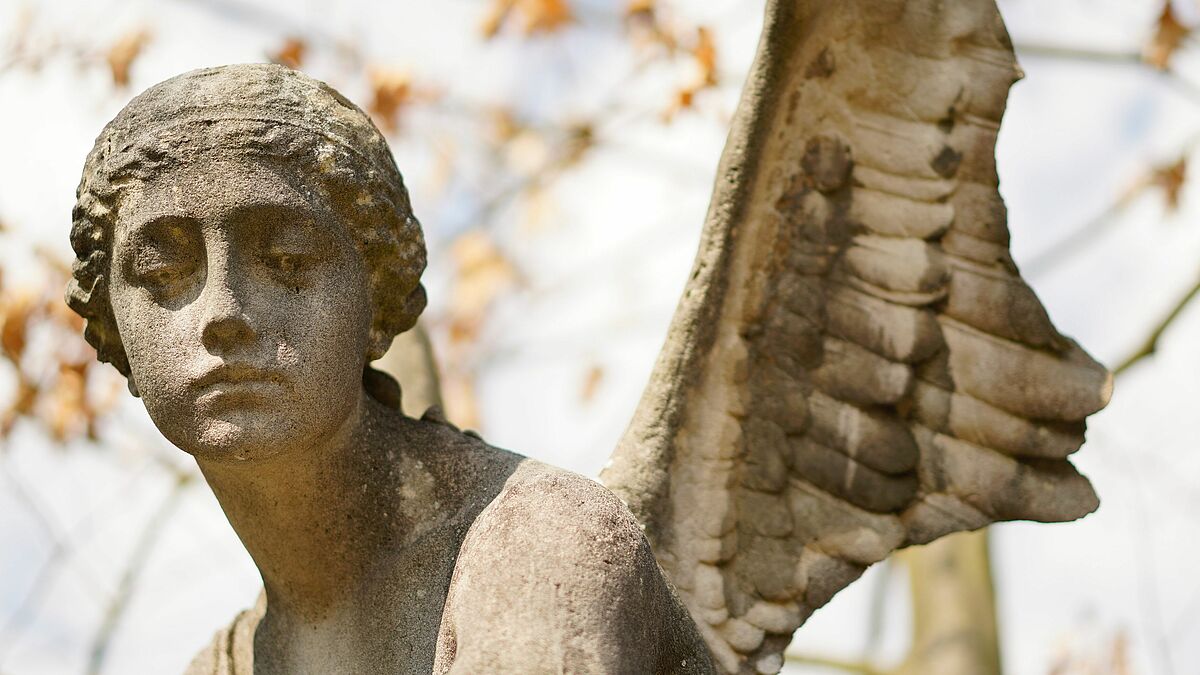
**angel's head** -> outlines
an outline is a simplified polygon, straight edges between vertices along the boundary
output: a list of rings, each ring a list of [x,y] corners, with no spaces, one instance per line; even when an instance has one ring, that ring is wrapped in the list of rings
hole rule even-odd
[[[386,141],[366,115],[327,85],[284,67],[256,64],[193,71],[162,82],[135,98],[105,127],[86,161],[74,211],[71,239],[76,255],[67,303],[87,321],[85,336],[100,356],[124,374],[162,432],[179,447],[199,455],[255,457],[336,431],[361,396],[363,368],[383,354],[395,335],[413,326],[426,301],[419,279],[425,265],[424,239]]]

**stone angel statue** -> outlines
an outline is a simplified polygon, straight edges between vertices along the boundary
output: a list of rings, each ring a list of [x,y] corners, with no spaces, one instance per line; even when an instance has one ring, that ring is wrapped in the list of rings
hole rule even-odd
[[[992,0],[768,0],[762,39],[723,155],[698,257],[643,399],[600,484],[489,445],[447,423],[436,410],[406,416],[397,382],[372,366],[425,307],[423,237],[387,143],[362,111],[328,86],[278,65],[238,65],[188,72],[136,96],[103,131],[86,161],[70,234],[77,256],[67,302],[87,320],[86,338],[123,374],[167,440],[193,456],[264,579],[264,594],[197,656],[188,673],[776,673],[794,630],[867,567],[901,547],[1004,520],[1068,521],[1098,507],[1091,485],[1066,460],[1082,444],[1085,418],[1108,402],[1112,377],[1074,342],[1058,333],[1010,258],[1004,205],[997,190],[994,145],[1009,86],[1019,77],[1010,42]],[[419,344],[406,364],[423,369]]]

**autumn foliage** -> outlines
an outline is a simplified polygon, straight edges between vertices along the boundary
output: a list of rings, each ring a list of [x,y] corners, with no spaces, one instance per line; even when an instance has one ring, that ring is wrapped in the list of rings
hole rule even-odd
[[[98,421],[114,403],[120,377],[114,370],[97,362],[95,352],[82,338],[83,320],[65,305],[59,291],[66,286],[67,271],[65,266],[44,254],[38,258],[38,265],[49,283],[39,287],[0,285],[0,356],[10,367],[15,384],[13,397],[7,408],[0,409],[0,442],[9,435],[18,421],[24,419],[41,428],[57,443],[62,444],[82,438],[98,440]]]

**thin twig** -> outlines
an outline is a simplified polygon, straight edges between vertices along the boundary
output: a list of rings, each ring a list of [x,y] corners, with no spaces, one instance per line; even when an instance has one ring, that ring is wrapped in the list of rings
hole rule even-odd
[[[1200,280],[1198,280],[1185,294],[1151,332],[1139,349],[1138,349],[1119,364],[1113,371],[1115,376],[1120,375],[1138,362],[1154,354],[1157,350],[1162,336],[1195,298],[1200,292]]]
[[[1036,277],[1057,267],[1065,258],[1075,255],[1097,241],[1102,234],[1121,222],[1119,217],[1130,204],[1148,189],[1157,186],[1161,186],[1161,181],[1157,177],[1164,169],[1153,169],[1138,180],[1104,211],[1074,230],[1066,236],[1038,253],[1020,267],[1027,278]],[[1200,144],[1200,132],[1185,141],[1173,161],[1157,165],[1162,167],[1186,163]],[[1168,206],[1173,208],[1168,198]]]
[[[151,517],[138,540],[122,575],[116,592],[112,598],[92,642],[87,671],[88,675],[98,675],[102,670],[115,632],[128,607],[137,583],[148,560],[156,545],[164,527],[177,507],[185,489],[196,480],[194,475],[180,472],[176,474],[175,484]]]
[[[1160,76],[1194,103],[1200,104],[1200,86],[1171,67],[1159,68],[1145,61],[1140,53],[1129,51],[1113,51],[1101,50],[1085,47],[1066,47],[1062,45],[1027,44],[1016,44],[1014,50],[1019,57],[1045,58],[1101,65],[1126,66],[1144,68]]]
[[[0,626],[0,666],[6,661],[10,649],[30,625],[28,618],[68,562],[75,567],[88,589],[99,595],[103,586],[98,575],[85,559],[78,558],[73,555],[87,533],[93,529],[93,523],[109,512],[113,505],[121,503],[121,495],[127,494],[139,479],[146,465],[138,469],[122,489],[115,491],[113,497],[92,510],[60,534],[47,515],[47,509],[41,506],[8,461],[0,461],[0,467],[13,488],[13,494],[26,504],[32,514],[43,526],[50,541],[49,553],[16,606]],[[173,473],[178,473],[179,469],[166,463],[156,453],[155,458]]]
[[[50,551],[47,559],[40,569],[26,594],[18,604],[16,609],[5,621],[0,629],[0,664],[6,659],[8,650],[17,637],[16,629],[20,621],[25,618],[35,602],[45,590],[62,560],[67,549],[66,541],[58,532],[58,528],[52,522],[6,461],[3,472],[9,483],[13,493],[25,506],[42,528],[46,536],[50,541]]]
[[[1117,51],[1099,50],[1087,47],[1071,47],[1056,45],[1025,43],[1019,43],[1013,46],[1018,57],[1026,56],[1095,63],[1129,65],[1141,65],[1143,61],[1140,53],[1132,51]]]
[[[1036,278],[1051,270],[1058,268],[1065,259],[1078,253],[1099,240],[1100,236],[1121,222],[1119,216],[1131,200],[1127,197],[1119,200],[1110,206],[1106,210],[1075,229],[1067,235],[1036,254],[1020,266],[1024,276],[1028,278]]]
[[[786,662],[790,663],[816,666],[835,669],[850,673],[855,673],[859,675],[888,675],[888,671],[879,669],[866,662],[851,661],[833,658],[792,652],[794,653],[785,653]]]

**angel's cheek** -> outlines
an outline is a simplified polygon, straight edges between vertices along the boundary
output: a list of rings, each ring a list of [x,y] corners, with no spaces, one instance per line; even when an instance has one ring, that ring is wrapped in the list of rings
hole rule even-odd
[[[199,434],[196,428],[197,416],[194,411],[195,396],[190,394],[190,383],[202,374],[207,355],[194,335],[193,321],[187,311],[171,312],[155,304],[143,290],[132,286],[116,284],[113,289],[112,304],[126,354],[130,364],[130,388],[141,398],[153,422],[170,442],[186,450],[194,449]]]

